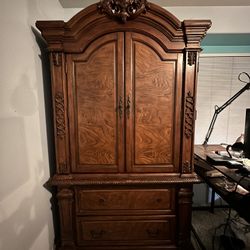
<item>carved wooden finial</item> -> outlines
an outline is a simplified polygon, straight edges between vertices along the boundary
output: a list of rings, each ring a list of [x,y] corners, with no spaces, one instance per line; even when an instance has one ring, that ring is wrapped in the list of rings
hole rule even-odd
[[[101,13],[104,13],[111,17],[114,17],[119,19],[124,23],[129,19],[133,19],[135,18],[142,13],[146,13],[146,12],[149,7],[149,3],[145,0],[101,0],[97,5],[97,7]]]

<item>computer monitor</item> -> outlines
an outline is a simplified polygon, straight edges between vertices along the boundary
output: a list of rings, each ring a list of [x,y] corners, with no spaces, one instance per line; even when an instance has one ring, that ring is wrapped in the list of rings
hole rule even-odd
[[[250,109],[246,109],[246,113],[245,126],[244,141],[245,155],[247,158],[250,158]]]

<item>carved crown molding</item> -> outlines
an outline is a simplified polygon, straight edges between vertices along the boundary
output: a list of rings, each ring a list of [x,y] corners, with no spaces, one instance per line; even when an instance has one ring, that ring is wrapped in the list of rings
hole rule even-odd
[[[212,24],[210,20],[185,20],[184,19],[183,24],[185,35],[186,43],[187,47],[194,48],[199,48],[201,40],[203,39],[206,34],[207,30],[211,27],[211,23]]]
[[[149,7],[149,3],[145,0],[101,0],[97,5],[97,7],[100,12],[100,13],[104,13],[113,18],[117,18],[121,20],[124,24],[128,19],[133,19],[135,18],[142,13],[146,13],[146,12]]]
[[[105,34],[113,32],[115,28],[133,31],[145,34],[152,29],[159,33],[163,34],[156,37],[168,49],[172,49],[171,42],[176,42],[175,47],[178,46],[178,52],[188,49],[200,51],[200,42],[207,30],[211,25],[211,20],[186,20],[182,22],[171,13],[157,5],[144,0],[100,0],[98,4],[94,4],[79,12],[67,22],[61,21],[37,21],[36,26],[41,32],[48,45],[48,51],[53,52],[78,53],[84,51],[92,38],[100,37]],[[113,22],[112,19],[116,19],[120,22],[133,19],[140,16],[140,27],[136,27],[133,22],[127,22],[126,25],[121,25],[117,22]],[[56,66],[60,63],[60,56],[54,53],[54,62]],[[106,20],[106,16],[110,16],[110,20]],[[144,15],[145,11],[148,14]]]

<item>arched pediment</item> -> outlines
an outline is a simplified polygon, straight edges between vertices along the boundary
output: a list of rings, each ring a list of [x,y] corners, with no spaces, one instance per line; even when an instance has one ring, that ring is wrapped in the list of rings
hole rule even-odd
[[[61,51],[71,53],[76,53],[84,51],[91,41],[105,34],[120,31],[131,31],[149,35],[164,47],[165,51],[169,50],[182,51],[185,47],[199,48],[201,40],[206,33],[206,31],[211,25],[211,21],[207,20],[193,20],[181,22],[172,14],[166,10],[156,5],[145,0],[130,1],[126,0],[102,0],[98,3],[94,4],[79,12],[67,22],[61,21],[38,21],[36,25],[46,40],[50,51]],[[113,4],[119,4],[118,8]],[[134,6],[130,4],[134,2]]]

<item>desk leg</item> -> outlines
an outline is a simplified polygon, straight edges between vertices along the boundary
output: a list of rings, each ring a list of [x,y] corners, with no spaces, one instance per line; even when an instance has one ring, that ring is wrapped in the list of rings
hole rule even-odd
[[[215,192],[212,188],[211,200],[211,204],[210,211],[212,213],[214,213],[214,208],[215,196]]]

